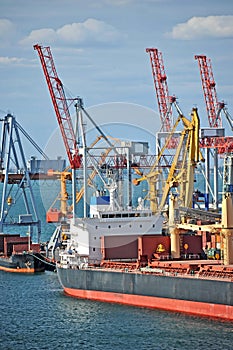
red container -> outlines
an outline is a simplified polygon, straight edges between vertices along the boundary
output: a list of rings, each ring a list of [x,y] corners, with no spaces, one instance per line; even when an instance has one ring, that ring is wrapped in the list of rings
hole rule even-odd
[[[46,221],[49,223],[56,222],[60,222],[62,215],[61,211],[57,209],[51,208],[53,209],[48,210],[48,212],[46,214]]]

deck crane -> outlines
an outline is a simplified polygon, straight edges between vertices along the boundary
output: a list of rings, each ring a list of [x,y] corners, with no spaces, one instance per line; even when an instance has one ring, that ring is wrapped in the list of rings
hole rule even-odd
[[[147,180],[149,185],[150,206],[153,213],[162,212],[166,203],[169,192],[172,187],[180,187],[179,199],[182,206],[187,207],[192,207],[192,199],[194,179],[194,173],[198,162],[204,160],[199,149],[199,131],[200,125],[198,113],[196,108],[193,108],[191,121],[181,114],[178,117],[161,151],[157,157],[148,174],[133,180],[134,185],[139,185],[140,182]],[[180,121],[182,121],[184,127],[179,140],[172,164],[167,177],[164,183],[162,191],[162,197],[159,203],[156,188],[156,184],[158,180],[160,164],[160,160],[162,159],[164,152],[172,137]]]

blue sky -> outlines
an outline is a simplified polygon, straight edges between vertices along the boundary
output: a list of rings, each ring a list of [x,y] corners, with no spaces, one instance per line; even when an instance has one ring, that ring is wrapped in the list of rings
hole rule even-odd
[[[65,86],[72,96],[81,96],[87,109],[94,111],[93,106],[116,102],[140,105],[150,110],[158,111],[152,78],[149,56],[144,50],[148,47],[156,47],[162,52],[168,81],[169,94],[177,96],[179,104],[184,114],[188,116],[193,106],[198,107],[202,127],[208,125],[198,66],[193,55],[203,54],[211,58],[216,85],[218,99],[226,101],[229,113],[233,115],[233,2],[229,0],[118,0],[33,0],[0,0],[0,118],[8,112],[13,113],[21,124],[43,149],[54,130],[58,127],[38,57],[32,46],[37,43],[51,47],[58,74]],[[155,119],[125,114],[123,108],[120,115],[105,114],[102,118],[95,120],[97,124],[119,122],[134,123],[153,132],[158,130],[159,118],[156,112]]]

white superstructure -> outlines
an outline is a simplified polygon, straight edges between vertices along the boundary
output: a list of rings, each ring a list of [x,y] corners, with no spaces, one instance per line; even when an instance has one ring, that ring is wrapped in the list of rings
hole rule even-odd
[[[76,218],[74,222],[71,222],[70,231],[70,238],[68,241],[67,249],[76,253],[80,256],[89,256],[89,262],[98,263],[102,260],[101,243],[102,237],[113,236],[132,236],[132,240],[136,236],[157,234],[161,234],[163,219],[160,215],[153,215],[150,209],[145,209],[115,210],[117,211],[106,210],[106,197],[95,197],[92,201],[91,207],[94,204],[96,216],[88,218]],[[92,207],[90,212],[93,212]],[[97,214],[97,208],[99,209]]]

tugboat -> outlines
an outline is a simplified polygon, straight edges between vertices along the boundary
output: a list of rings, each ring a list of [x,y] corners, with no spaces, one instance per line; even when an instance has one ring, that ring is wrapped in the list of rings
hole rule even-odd
[[[41,258],[40,249],[40,244],[30,244],[30,251],[28,248],[28,237],[22,237],[18,234],[0,234],[0,270],[8,272],[26,273],[45,272],[45,264]]]

